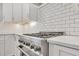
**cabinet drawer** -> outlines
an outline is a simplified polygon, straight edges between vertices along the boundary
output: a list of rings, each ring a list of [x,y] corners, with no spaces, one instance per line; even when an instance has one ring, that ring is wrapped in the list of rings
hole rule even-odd
[[[49,44],[49,51],[50,49],[49,54],[51,56],[79,56],[79,50],[74,49],[62,46],[57,45]]]

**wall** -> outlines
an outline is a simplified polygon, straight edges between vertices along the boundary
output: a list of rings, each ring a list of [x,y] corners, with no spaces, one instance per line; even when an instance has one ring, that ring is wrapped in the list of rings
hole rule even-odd
[[[15,34],[13,33],[18,34],[22,34],[23,28],[23,26],[19,24],[0,24],[0,34]]]
[[[40,32],[40,30],[42,26],[42,24],[38,22],[35,22],[37,23],[33,26],[29,24],[24,25],[23,28],[23,33],[36,33]]]
[[[61,31],[66,32],[67,35],[79,35],[79,4],[75,4],[65,3],[64,4],[60,3],[61,4],[57,3],[50,3],[49,5],[49,3],[45,5],[44,6],[39,8],[40,15],[39,13],[40,17],[39,15],[39,23],[40,23],[44,26],[42,26],[40,31]]]
[[[62,31],[67,33],[65,34],[72,35],[79,35],[79,4],[68,4],[70,3],[61,4],[51,3],[49,4],[50,3],[46,4],[43,6],[39,8],[38,17],[37,22],[36,20],[37,24],[34,26],[30,26],[27,24],[23,26],[20,25],[20,26],[17,24],[0,24],[0,34],[4,33],[2,34],[6,33],[4,34],[9,33],[7,34],[12,33],[21,33],[19,34],[26,33],[33,33],[43,31],[53,31],[51,32],[55,31],[53,32],[58,31]]]
[[[6,24],[1,23],[0,26],[0,34],[21,34],[26,33],[24,34],[29,33],[36,33],[40,31],[41,24],[37,22],[36,23],[35,25],[28,24],[24,25],[20,24],[12,24],[4,23]]]

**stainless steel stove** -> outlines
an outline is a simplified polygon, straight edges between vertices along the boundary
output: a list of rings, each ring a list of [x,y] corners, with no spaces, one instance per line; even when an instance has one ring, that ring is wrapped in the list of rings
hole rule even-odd
[[[63,32],[40,32],[40,33],[34,33],[34,34],[24,34],[24,35],[20,36],[19,43],[20,43],[18,47],[21,52],[21,56],[23,56],[23,55],[25,56],[25,55],[29,55],[29,56],[48,56],[49,55],[49,45],[47,41],[47,39],[51,37],[61,36],[61,35],[64,35],[64,33]],[[24,55],[24,54],[26,54]]]

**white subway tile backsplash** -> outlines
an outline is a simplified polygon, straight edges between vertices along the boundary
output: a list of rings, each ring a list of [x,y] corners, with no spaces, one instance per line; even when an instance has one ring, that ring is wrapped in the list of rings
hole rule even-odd
[[[79,32],[79,9],[78,11],[79,8],[77,2],[76,4],[74,3],[70,4],[72,3],[48,3],[48,4],[40,8],[39,7],[40,14],[40,18],[39,16],[40,23],[41,23],[45,26],[41,28],[41,31],[45,31],[43,30],[48,31],[53,31],[51,32],[56,31],[62,31],[67,33],[65,34],[72,35],[79,35],[79,33],[75,34],[77,33],[74,34],[74,32]]]

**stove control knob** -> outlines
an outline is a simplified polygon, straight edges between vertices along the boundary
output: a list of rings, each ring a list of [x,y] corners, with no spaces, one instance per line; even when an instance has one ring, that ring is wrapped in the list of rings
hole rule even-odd
[[[21,41],[19,40],[18,40],[19,42]]]
[[[33,49],[34,49],[34,45],[31,45],[30,48]]]
[[[37,51],[41,51],[41,47],[35,47],[34,50]]]
[[[22,43],[25,44],[25,42]]]
[[[21,40],[17,40],[21,43],[24,41]]]
[[[24,46],[20,45],[17,47],[24,48],[22,47]]]
[[[30,46],[30,43],[26,42],[26,45],[29,46]]]

